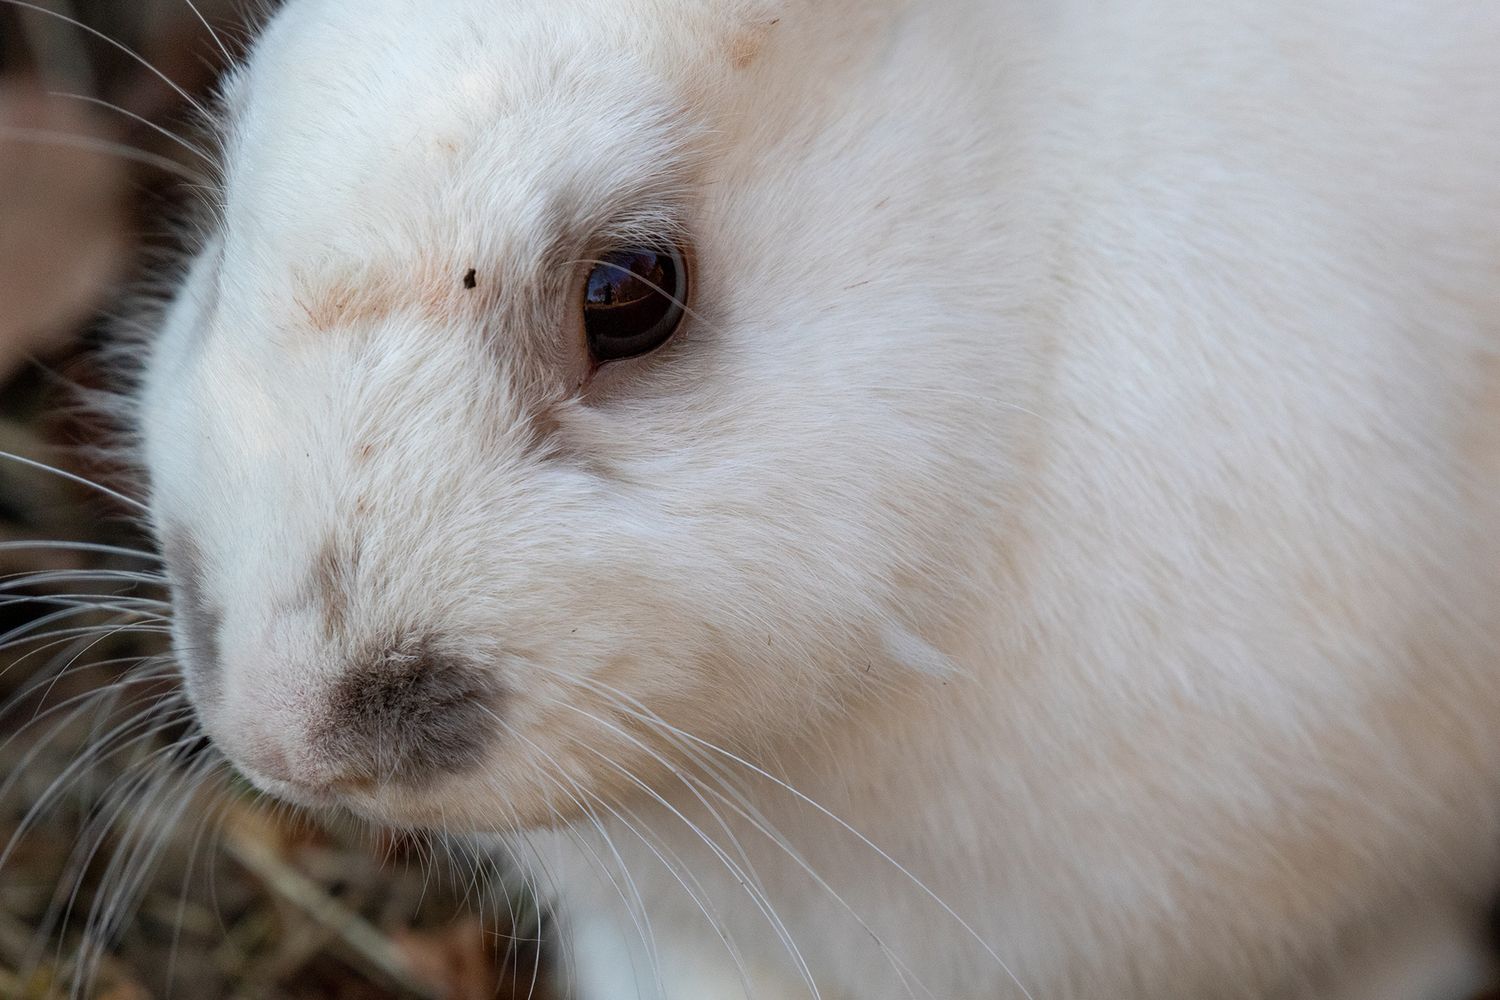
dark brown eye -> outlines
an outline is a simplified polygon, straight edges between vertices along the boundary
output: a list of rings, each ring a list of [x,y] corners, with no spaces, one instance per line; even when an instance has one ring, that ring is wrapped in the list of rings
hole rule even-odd
[[[635,247],[612,251],[601,256],[587,278],[584,291],[583,316],[588,348],[594,360],[599,363],[634,357],[653,351],[669,340],[682,321],[688,289],[688,273],[682,254],[678,250]]]

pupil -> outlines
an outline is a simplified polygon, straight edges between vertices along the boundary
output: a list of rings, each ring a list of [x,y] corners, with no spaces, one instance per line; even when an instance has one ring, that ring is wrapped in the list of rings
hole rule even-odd
[[[678,262],[673,254],[645,248],[625,248],[602,255],[588,277],[584,293],[584,320],[591,350],[600,361],[632,356],[654,349],[672,335],[681,311],[673,297],[684,293],[679,286]]]

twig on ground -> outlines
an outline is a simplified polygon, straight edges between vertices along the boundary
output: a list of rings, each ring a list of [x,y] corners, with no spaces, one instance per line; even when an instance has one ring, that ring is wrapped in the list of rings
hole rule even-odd
[[[444,1000],[443,994],[429,983],[420,979],[397,957],[399,953],[389,938],[371,924],[327,894],[318,884],[286,864],[265,844],[231,830],[226,837],[226,847],[233,857],[264,882],[270,889],[323,926],[334,932],[343,944],[368,967],[392,984],[428,1000]]]

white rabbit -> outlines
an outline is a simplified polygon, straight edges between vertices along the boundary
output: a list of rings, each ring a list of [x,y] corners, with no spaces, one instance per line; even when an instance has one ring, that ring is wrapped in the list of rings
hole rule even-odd
[[[1485,972],[1484,920],[1500,861],[1500,6],[1461,0],[290,0],[225,87],[222,203],[144,361],[136,412],[153,516],[176,586],[178,648],[197,713],[219,747],[258,785],[297,803],[342,806],[381,822],[508,836],[558,903],[563,970],[580,998],[971,998],[1458,997]]]

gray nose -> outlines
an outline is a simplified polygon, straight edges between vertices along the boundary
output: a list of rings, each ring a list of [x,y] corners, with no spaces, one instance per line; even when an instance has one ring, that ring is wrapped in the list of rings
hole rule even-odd
[[[320,718],[309,734],[311,745],[345,784],[416,783],[472,769],[482,760],[484,749],[496,726],[500,690],[491,673],[460,655],[441,650],[429,640],[406,640],[354,662],[330,689]]]

